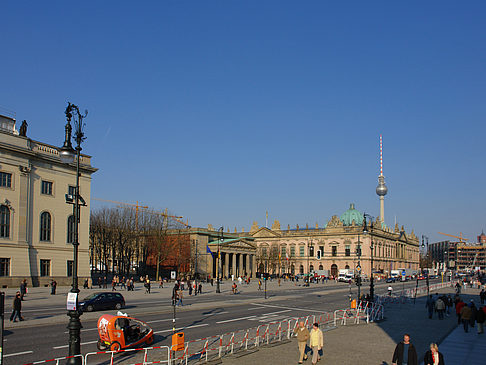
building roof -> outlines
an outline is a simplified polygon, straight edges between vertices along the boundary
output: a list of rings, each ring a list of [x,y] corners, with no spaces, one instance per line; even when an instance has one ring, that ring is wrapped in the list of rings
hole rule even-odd
[[[344,226],[351,226],[353,223],[354,220],[355,225],[362,225],[363,223],[364,218],[363,213],[362,213],[355,209],[354,203],[351,203],[349,209],[341,215],[340,220],[343,222]]]

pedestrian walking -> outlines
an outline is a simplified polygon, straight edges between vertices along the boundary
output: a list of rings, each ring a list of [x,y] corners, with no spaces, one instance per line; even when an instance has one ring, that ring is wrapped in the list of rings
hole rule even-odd
[[[314,323],[313,328],[310,333],[310,346],[312,350],[312,364],[315,365],[320,359],[321,354],[322,356],[323,338],[323,334],[319,327],[318,323]]]
[[[307,344],[307,342],[310,338],[310,334],[303,321],[300,321],[298,327],[294,330],[294,334],[296,334],[298,343],[299,355],[299,359],[298,364],[302,364],[304,360],[307,360],[306,350]]]
[[[146,293],[150,294],[151,287],[151,283],[149,277],[148,279],[148,275],[146,279],[144,286],[145,285],[146,290],[145,294]]]
[[[435,308],[437,312],[439,320],[443,320],[444,318],[445,304],[442,298],[438,298],[436,302],[435,303]]]
[[[476,315],[477,313],[477,309],[473,300],[472,299],[470,303],[471,313],[471,317],[469,325],[473,328],[474,328]]]
[[[262,287],[261,289],[262,285],[261,279],[259,279],[258,284],[258,290],[262,290]]]
[[[181,288],[178,292],[178,299],[177,306],[183,306],[183,291]]]
[[[427,300],[425,305],[428,311],[428,315],[429,319],[432,319],[434,310],[435,308],[435,302],[432,296],[433,295],[429,295],[429,297]]]
[[[397,344],[394,352],[392,360],[392,365],[418,365],[417,354],[416,350],[414,346],[410,341],[410,334],[404,334],[404,340]]]
[[[193,295],[192,294],[193,288],[189,280],[188,282],[188,288],[189,296]]]
[[[453,304],[453,300],[450,294],[449,294],[446,299],[447,299],[446,304],[446,311],[447,316],[450,316],[451,311]]]
[[[471,319],[472,313],[472,311],[470,307],[466,305],[464,305],[461,310],[460,312],[461,320],[463,324],[464,330],[467,334],[468,331],[468,327]]]
[[[485,307],[479,307],[476,313],[476,320],[478,328],[478,334],[483,334],[484,332],[483,326],[486,319],[486,314],[484,308]]]
[[[98,279],[98,283],[100,290],[102,287],[102,279],[100,276]]]
[[[24,298],[25,294],[26,295],[28,290],[27,287],[27,280],[25,279],[21,282],[20,287],[20,298],[23,302]]]
[[[461,299],[462,298],[458,298],[458,301],[456,302],[455,311],[456,309],[456,314],[458,321],[458,325],[462,324],[461,323],[461,311],[465,304]]]
[[[480,297],[480,302],[482,306],[486,300],[486,292],[483,287],[483,290],[482,288],[479,295]]]
[[[112,291],[116,291],[116,280],[117,279],[113,278],[112,283]]]
[[[10,317],[10,321],[17,322],[17,317],[20,321],[24,320],[21,314],[21,308],[22,304],[21,293],[20,291],[17,291],[13,303],[13,309],[12,313]]]
[[[56,294],[57,282],[54,280],[52,280],[50,284],[51,288],[51,293],[49,294],[54,295]]]
[[[88,279],[85,279],[83,286],[83,289],[88,289],[89,285],[88,284]]]
[[[443,354],[439,352],[437,343],[430,343],[430,348],[426,353],[424,357],[424,365],[445,365],[444,361]]]
[[[199,283],[198,288],[198,293],[201,294],[202,294],[202,283]]]

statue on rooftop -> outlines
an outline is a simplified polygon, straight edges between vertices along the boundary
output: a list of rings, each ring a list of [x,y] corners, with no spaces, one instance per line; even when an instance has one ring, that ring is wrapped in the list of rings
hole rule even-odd
[[[25,121],[27,120],[23,120],[23,121],[20,127],[19,131],[19,135],[25,137],[26,137],[28,123]]]

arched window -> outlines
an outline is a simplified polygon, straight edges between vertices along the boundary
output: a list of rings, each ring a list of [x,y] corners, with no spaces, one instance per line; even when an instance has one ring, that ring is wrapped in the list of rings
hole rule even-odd
[[[331,267],[331,276],[336,277],[337,277],[338,273],[338,266],[336,264],[332,264]]]
[[[51,217],[50,213],[46,212],[41,213],[40,222],[40,241],[50,241],[51,239]]]
[[[75,220],[73,215],[71,215],[68,217],[67,226],[67,243],[74,243],[75,239],[74,235],[75,227]]]
[[[350,269],[349,265],[345,265],[345,269]]]
[[[304,274],[304,266],[302,265],[300,265],[300,274]]]
[[[311,264],[309,268],[310,272],[313,272],[314,270],[314,266],[312,265]]]
[[[319,270],[323,270],[323,266],[321,263],[319,266]]]
[[[4,238],[8,238],[9,237],[10,227],[10,211],[8,207],[4,205],[0,205],[0,237]]]

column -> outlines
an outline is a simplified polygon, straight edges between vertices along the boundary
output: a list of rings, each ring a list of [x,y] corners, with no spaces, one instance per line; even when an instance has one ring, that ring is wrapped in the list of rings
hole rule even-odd
[[[225,253],[225,265],[224,276],[229,277],[229,265],[230,255],[229,253]]]
[[[235,277],[236,280],[236,253],[232,253],[232,268],[231,272]]]
[[[239,254],[238,255],[238,276],[243,276],[244,272],[243,271],[243,254],[241,253]]]
[[[250,261],[251,271],[251,277],[254,278],[256,277],[256,255],[252,254],[251,257]]]

